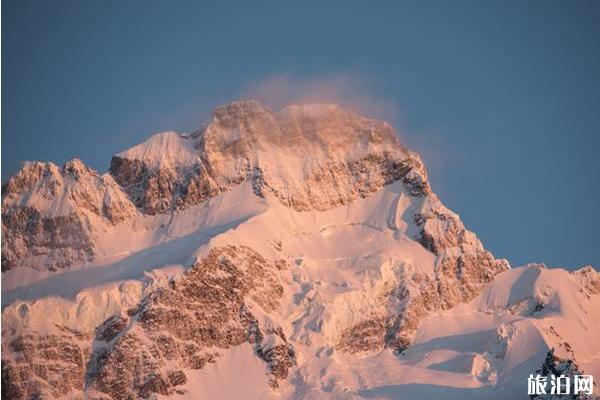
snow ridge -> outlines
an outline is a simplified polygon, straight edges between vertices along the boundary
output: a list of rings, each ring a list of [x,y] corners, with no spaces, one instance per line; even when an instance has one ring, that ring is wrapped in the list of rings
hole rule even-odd
[[[506,260],[496,259],[431,190],[421,158],[400,143],[391,125],[354,114],[334,104],[291,105],[276,113],[254,101],[239,101],[217,108],[206,125],[189,135],[166,131],[112,157],[109,173],[101,175],[74,159],[61,167],[51,163],[29,162],[2,188],[3,239],[2,386],[6,398],[99,399],[154,398],[301,398],[355,399],[360,398],[523,398],[525,377],[540,370],[575,364],[578,372],[600,374],[600,348],[592,336],[600,326],[600,275],[591,265],[572,273],[535,264],[511,269]]]

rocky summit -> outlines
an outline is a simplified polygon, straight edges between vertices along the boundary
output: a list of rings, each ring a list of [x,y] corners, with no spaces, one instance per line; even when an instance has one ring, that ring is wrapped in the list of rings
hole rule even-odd
[[[169,132],[155,134],[142,143],[112,156],[108,173],[98,173],[76,158],[62,167],[50,162],[29,162],[2,187],[2,396],[8,399],[246,399],[475,398],[498,399],[527,397],[526,377],[554,369],[600,376],[600,343],[594,339],[600,325],[600,275],[591,265],[574,272],[532,264],[511,269],[507,261],[495,258],[433,192],[420,156],[403,145],[390,124],[361,116],[333,104],[293,104],[276,113],[254,100],[238,101],[215,109],[208,123],[188,134]]]

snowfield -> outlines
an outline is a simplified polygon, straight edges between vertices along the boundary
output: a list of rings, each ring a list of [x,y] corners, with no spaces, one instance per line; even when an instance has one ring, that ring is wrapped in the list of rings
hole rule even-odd
[[[590,266],[574,272],[534,264],[510,269],[506,260],[495,260],[430,189],[419,157],[398,143],[386,124],[365,119],[331,105],[291,106],[276,115],[255,102],[238,102],[216,110],[211,123],[191,135],[164,132],[116,156],[119,171],[100,176],[81,163],[67,168],[28,165],[11,181],[3,198],[3,212],[16,219],[3,220],[2,326],[3,396],[22,399],[36,394],[43,398],[322,399],[527,399],[527,377],[541,369],[552,348],[558,363],[569,359],[580,371],[600,378],[600,274]],[[55,248],[43,238],[59,235],[77,220],[87,241],[69,240]],[[35,235],[17,229],[12,221],[47,219]],[[12,268],[4,269],[4,249],[12,245],[10,257]],[[284,135],[291,135],[289,148]]]

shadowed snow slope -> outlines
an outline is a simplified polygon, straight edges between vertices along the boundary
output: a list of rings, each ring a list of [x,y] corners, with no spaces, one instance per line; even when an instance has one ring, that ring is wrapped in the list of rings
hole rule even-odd
[[[506,260],[496,260],[431,190],[421,158],[401,144],[389,124],[368,119],[329,104],[293,105],[275,113],[255,101],[239,101],[216,109],[207,124],[193,134],[161,133],[113,157],[109,173],[100,176],[77,159],[60,168],[52,163],[28,163],[3,189],[2,303],[2,388],[5,398],[123,399],[132,398],[230,399],[481,398],[526,398],[526,378],[540,368],[553,348],[556,359],[572,361],[582,372],[600,374],[600,345],[594,336],[600,326],[600,275],[590,266],[573,273],[536,265],[510,269]]]

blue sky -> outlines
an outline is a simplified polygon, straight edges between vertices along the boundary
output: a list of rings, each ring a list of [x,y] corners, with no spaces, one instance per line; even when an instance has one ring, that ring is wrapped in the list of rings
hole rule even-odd
[[[96,169],[105,172],[112,154],[139,142],[153,132],[171,130],[189,131],[198,126],[214,106],[241,97],[262,97],[273,106],[294,99],[334,100],[354,105],[368,114],[385,117],[396,125],[403,140],[424,155],[434,190],[496,256],[508,258],[514,266],[532,261],[573,268],[589,263],[600,265],[600,44],[600,1],[449,1],[405,2],[398,1],[266,2],[246,2],[6,0],[2,2],[2,145],[2,179],[15,172],[23,160],[38,159],[62,162],[77,156]]]

